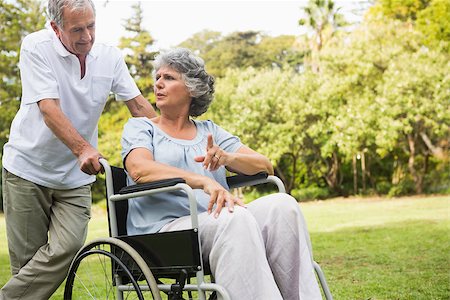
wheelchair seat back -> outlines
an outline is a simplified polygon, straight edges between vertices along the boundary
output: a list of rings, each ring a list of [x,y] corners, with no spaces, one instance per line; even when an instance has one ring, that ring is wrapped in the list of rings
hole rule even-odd
[[[191,276],[195,276],[196,272],[202,269],[198,239],[198,229],[192,229],[179,231],[160,233],[137,235],[127,235],[126,223],[128,211],[128,200],[112,202],[115,207],[115,215],[117,226],[118,238],[124,241],[135,249],[139,253],[149,266],[155,276],[165,278],[177,278],[182,270]],[[127,193],[127,176],[123,168],[111,166],[112,179],[113,183],[113,194],[122,194]],[[109,232],[111,237],[111,217],[108,213],[108,218]],[[209,266],[206,264],[202,267],[206,268],[205,273],[209,274]],[[107,210],[111,204],[107,202]]]
[[[116,216],[117,226],[118,233],[120,236],[127,235],[126,223],[128,211],[128,200],[124,200],[122,201],[118,201],[114,203]],[[127,176],[124,169],[112,166],[111,167],[113,186],[113,194],[119,194],[121,189],[127,186]],[[109,233],[112,237],[111,228],[111,217],[108,213],[108,219]],[[109,213],[109,201],[107,201],[107,209]]]

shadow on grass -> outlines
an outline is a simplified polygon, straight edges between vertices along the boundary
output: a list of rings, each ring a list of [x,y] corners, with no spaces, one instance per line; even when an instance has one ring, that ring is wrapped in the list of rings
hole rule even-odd
[[[319,262],[324,270],[333,295],[335,299],[449,299],[450,292],[449,267],[450,258],[448,248],[450,239],[448,221],[435,222],[431,221],[390,223],[389,226],[349,229],[333,232],[312,234],[315,260]]]

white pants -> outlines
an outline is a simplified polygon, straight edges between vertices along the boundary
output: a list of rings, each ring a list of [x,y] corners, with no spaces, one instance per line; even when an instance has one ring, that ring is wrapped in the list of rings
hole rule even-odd
[[[247,208],[236,206],[232,214],[225,207],[217,219],[206,213],[199,214],[199,230],[203,256],[209,260],[211,271],[217,283],[225,287],[233,300],[269,299],[304,300],[322,299],[312,264],[311,254],[308,247],[309,237],[303,215],[296,200],[287,194],[277,193],[257,199],[249,204]],[[186,229],[191,227],[190,216],[185,216],[165,225],[161,231],[170,231]]]

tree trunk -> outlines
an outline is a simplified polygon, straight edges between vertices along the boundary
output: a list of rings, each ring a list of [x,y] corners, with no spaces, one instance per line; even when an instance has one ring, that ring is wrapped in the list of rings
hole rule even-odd
[[[275,172],[278,177],[282,180],[285,185],[286,186],[286,176],[285,176],[283,171],[277,166],[275,168]],[[287,192],[290,193],[290,191],[288,191],[287,186],[286,188]]]
[[[442,147],[435,146],[425,132],[421,132],[420,135],[421,138],[424,143],[427,147],[432,153],[435,157],[441,160],[443,160],[447,157],[446,156]]]
[[[334,151],[330,160],[327,161],[328,168],[328,172],[324,176],[325,179],[330,188],[338,193],[339,195],[346,196],[346,195],[345,191],[341,189],[340,184],[339,176],[340,172],[340,161],[339,156],[336,151]]]
[[[415,188],[415,192],[418,194],[422,193],[423,189],[423,177],[418,174],[416,169],[415,166],[416,144],[416,138],[412,135],[414,134],[408,134],[407,137],[408,139],[409,151],[408,168],[411,175],[413,179]]]
[[[361,164],[362,172],[361,170],[362,176],[362,185],[363,193],[367,192],[366,191],[366,170],[365,157],[365,153],[363,150],[361,153]]]
[[[357,160],[356,155],[353,155],[352,161],[353,175],[353,187],[354,195],[358,194],[357,193],[358,180],[357,167]]]
[[[287,193],[289,193],[289,195],[294,187],[295,178],[296,170],[295,163],[296,165],[296,158],[294,154],[292,153],[285,153],[281,156],[287,157],[291,159],[291,163],[292,169],[293,171],[291,176],[287,175],[282,178],[280,176],[280,178],[284,183]],[[279,170],[279,168],[276,169]]]

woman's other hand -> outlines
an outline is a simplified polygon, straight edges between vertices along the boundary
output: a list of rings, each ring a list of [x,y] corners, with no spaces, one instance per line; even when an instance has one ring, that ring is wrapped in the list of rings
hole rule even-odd
[[[217,218],[219,215],[222,209],[225,205],[228,207],[229,212],[234,212],[234,204],[245,207],[245,205],[241,199],[234,196],[216,181],[212,179],[205,177],[206,181],[203,186],[203,191],[210,195],[210,201],[208,207],[208,214],[214,213],[214,217]],[[216,207],[214,211],[213,210],[214,204]]]

